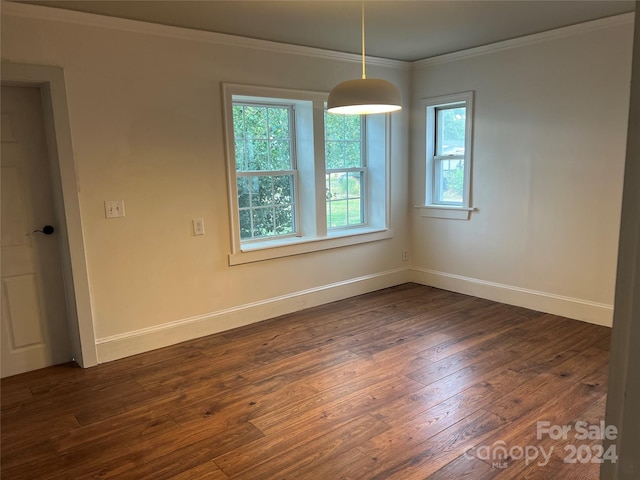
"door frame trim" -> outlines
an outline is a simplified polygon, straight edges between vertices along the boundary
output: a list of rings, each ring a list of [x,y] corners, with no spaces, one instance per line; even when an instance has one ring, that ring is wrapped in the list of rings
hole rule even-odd
[[[70,339],[74,359],[82,368],[98,365],[93,316],[79,197],[79,186],[73,153],[64,71],[61,67],[2,62],[1,78],[2,85],[40,87],[52,180],[55,213],[61,225],[60,229],[61,257],[69,321]]]

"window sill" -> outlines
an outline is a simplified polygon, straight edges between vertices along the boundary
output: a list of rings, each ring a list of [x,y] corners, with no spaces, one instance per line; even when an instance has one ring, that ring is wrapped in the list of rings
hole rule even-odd
[[[446,206],[444,205],[419,205],[414,208],[419,208],[421,217],[440,218],[448,219],[469,220],[472,211],[477,211],[477,208],[471,207]]]
[[[273,240],[268,240],[242,245],[240,251],[229,255],[229,265],[231,266],[302,254],[347,246],[377,241],[392,238],[393,234],[392,230],[381,228],[360,228],[331,232],[325,237],[291,237]]]

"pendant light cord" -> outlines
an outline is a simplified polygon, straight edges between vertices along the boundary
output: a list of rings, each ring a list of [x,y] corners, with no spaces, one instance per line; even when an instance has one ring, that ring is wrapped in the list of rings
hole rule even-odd
[[[362,27],[362,79],[366,79],[365,60],[365,33],[364,12],[365,12],[364,5],[364,0],[362,0],[362,11],[361,15]]]

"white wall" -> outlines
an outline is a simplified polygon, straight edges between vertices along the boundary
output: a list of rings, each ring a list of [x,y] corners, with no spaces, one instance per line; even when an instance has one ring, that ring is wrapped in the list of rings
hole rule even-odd
[[[394,113],[392,125],[391,226],[395,235],[393,239],[263,262],[229,267],[230,238],[226,185],[221,96],[221,81],[327,92],[338,82],[359,75],[357,56],[317,55],[305,49],[260,49],[235,46],[225,37],[57,10],[16,4],[3,6],[2,31],[2,61],[63,66],[65,74],[71,132],[78,177],[80,203],[99,361],[109,360],[344,297],[406,281],[406,262],[402,263],[402,250],[407,247],[408,112]],[[369,66],[370,75],[393,80],[408,100],[409,68],[399,62],[372,62]],[[104,200],[125,200],[126,218],[105,220]],[[199,237],[192,236],[191,219],[204,218],[207,235]]]
[[[472,203],[477,209],[468,221],[420,217],[418,210],[412,213],[414,279],[420,282],[610,326],[614,291],[628,109],[633,29],[633,14],[485,48],[416,64],[412,81],[413,113],[412,148],[412,203],[424,205],[424,119],[419,99],[471,90],[475,91]]]

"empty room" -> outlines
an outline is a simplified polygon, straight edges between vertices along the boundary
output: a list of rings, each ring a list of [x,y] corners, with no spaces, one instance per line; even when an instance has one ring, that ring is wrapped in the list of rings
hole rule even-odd
[[[1,471],[2,479],[188,479],[241,480],[640,479],[639,285],[640,271],[640,47],[634,1],[127,1],[1,1],[2,150]]]

